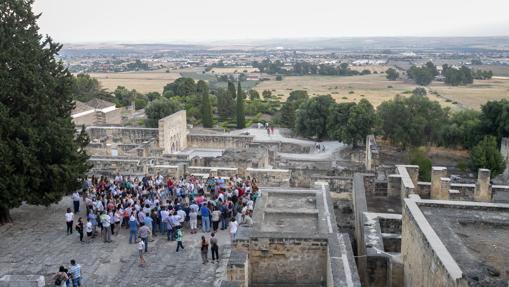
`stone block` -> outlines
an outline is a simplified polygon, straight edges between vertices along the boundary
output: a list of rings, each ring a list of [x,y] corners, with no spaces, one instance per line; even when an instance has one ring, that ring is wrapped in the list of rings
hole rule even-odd
[[[41,287],[45,286],[45,281],[44,276],[38,275],[4,275],[0,280],[0,287]]]

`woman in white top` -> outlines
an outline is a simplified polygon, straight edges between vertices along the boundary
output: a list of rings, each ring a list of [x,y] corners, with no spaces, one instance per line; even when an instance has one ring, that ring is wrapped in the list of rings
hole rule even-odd
[[[238,223],[236,222],[235,218],[232,218],[230,223],[229,226],[229,231],[232,243],[235,240],[238,227]]]
[[[72,234],[74,214],[73,213],[71,210],[71,208],[67,208],[67,213],[66,211],[65,217],[66,221],[67,229],[66,233],[67,235]]]

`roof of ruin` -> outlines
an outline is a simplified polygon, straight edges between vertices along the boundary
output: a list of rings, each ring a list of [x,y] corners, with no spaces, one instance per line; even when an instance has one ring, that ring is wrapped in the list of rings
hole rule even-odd
[[[509,250],[509,208],[508,204],[430,200],[415,200],[405,199],[408,209],[425,235],[432,248],[438,253],[438,257],[446,267],[454,273],[455,265],[460,269],[457,275],[465,278],[470,285],[481,286],[501,286],[508,282]],[[445,246],[445,250],[440,250],[439,246]],[[448,258],[450,254],[452,262]]]
[[[115,104],[107,101],[95,98],[91,100],[90,100],[87,102],[86,103],[87,105],[96,109],[103,109],[108,107],[115,106]]]
[[[91,110],[94,110],[94,108],[88,105],[87,104],[80,101],[75,101],[75,106],[72,112],[73,115],[76,114],[84,112]]]

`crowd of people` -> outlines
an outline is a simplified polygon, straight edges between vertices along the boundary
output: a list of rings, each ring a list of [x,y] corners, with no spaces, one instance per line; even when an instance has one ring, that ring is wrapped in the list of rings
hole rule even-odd
[[[85,244],[95,240],[101,240],[106,243],[112,243],[112,236],[117,235],[124,229],[129,230],[129,244],[137,244],[140,266],[145,264],[144,253],[148,251],[151,237],[164,235],[168,241],[176,241],[176,252],[184,251],[183,237],[186,232],[194,234],[200,231],[205,234],[201,237],[200,247],[203,264],[209,263],[208,254],[210,249],[213,262],[219,262],[219,245],[216,234],[222,230],[228,231],[231,241],[235,239],[239,225],[253,225],[252,214],[256,200],[262,195],[254,178],[234,176],[229,178],[219,177],[202,178],[191,175],[183,176],[179,178],[163,176],[159,174],[152,176],[135,177],[118,175],[112,178],[93,176],[84,182],[83,189],[72,194],[73,210],[68,207],[65,217],[67,235],[72,234],[74,229],[79,235],[79,241]],[[66,273],[68,278],[60,281],[62,285],[80,286],[80,280],[75,281],[72,273]],[[83,203],[86,210],[86,217],[79,216]]]

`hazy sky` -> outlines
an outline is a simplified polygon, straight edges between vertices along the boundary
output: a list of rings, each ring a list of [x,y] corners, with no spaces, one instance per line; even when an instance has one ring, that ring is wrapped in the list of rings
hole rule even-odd
[[[36,12],[42,12],[39,24],[42,33],[48,34],[60,42],[171,42],[243,39],[296,38],[305,37],[382,36],[509,36],[509,0],[329,0],[253,0],[249,1],[237,0],[35,0],[34,8]]]

